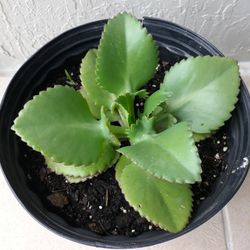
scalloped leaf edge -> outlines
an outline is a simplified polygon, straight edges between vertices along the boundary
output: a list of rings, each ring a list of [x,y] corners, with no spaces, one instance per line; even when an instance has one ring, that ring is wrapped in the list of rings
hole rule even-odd
[[[149,222],[158,227],[166,231],[170,232],[166,227],[159,222],[159,223],[151,219],[140,211],[137,207],[133,205],[129,199],[128,199],[126,194],[123,191],[121,187],[120,181],[118,176],[117,175],[117,167],[116,169],[116,174],[115,174],[117,182],[118,182],[119,186],[120,186],[121,192],[124,196],[126,200],[133,209],[140,214],[140,216],[144,218]],[[190,191],[192,195],[191,206],[190,214],[185,225],[182,230],[188,225],[189,221],[192,216],[193,208],[193,197],[194,195],[190,187]],[[124,167],[121,172],[119,174],[121,175],[124,169]],[[188,185],[190,184],[183,183],[181,184]],[[139,166],[134,163],[135,165],[139,167]],[[159,177],[152,175],[157,178]],[[150,173],[148,172],[148,174],[152,174]],[[126,158],[125,156],[122,157]]]
[[[86,88],[84,83],[82,79],[85,75],[85,71],[80,70],[85,67],[83,67],[84,59],[90,50],[95,51],[96,51],[96,54],[98,54],[98,49],[94,48],[91,49],[90,48],[82,59],[80,65],[79,73],[79,77],[81,82],[81,86],[83,87],[86,94],[90,99],[91,96],[87,90],[87,88]],[[113,99],[115,99],[115,95],[113,95],[113,94],[109,92],[101,86],[96,82],[96,84],[105,94],[110,95],[111,95]],[[91,99],[91,103],[92,101],[94,105],[97,106],[101,107],[104,104],[97,103],[99,102],[95,100],[97,99]],[[96,74],[96,69],[94,70],[95,72],[95,76]],[[96,58],[96,63],[97,61],[97,56]]]
[[[99,42],[97,53],[96,64],[95,75],[96,73],[96,84],[98,85],[104,90],[110,92],[104,88],[101,84],[100,78],[98,74],[100,66],[99,64],[100,58],[100,48],[103,42],[103,38],[105,34],[107,31],[107,27],[110,22],[115,18],[121,15],[128,15],[139,23],[142,29],[142,30],[146,36],[147,37],[149,37],[154,45],[155,52],[157,61],[157,64],[155,68],[154,72],[151,77],[153,77],[157,69],[159,60],[159,51],[158,46],[152,35],[152,34],[147,31],[146,27],[143,27],[143,23],[136,18],[125,11],[123,12],[121,12],[109,19],[105,25],[104,24],[104,29],[103,29],[101,38]],[[118,97],[127,93],[132,93],[132,91],[130,92],[122,93],[116,96]],[[134,92],[137,93],[138,91],[138,90]]]
[[[214,56],[207,55],[203,56],[189,57],[184,59],[174,64],[174,66],[170,68],[171,69],[167,72],[165,72],[165,75],[163,81],[160,86],[164,88],[163,85],[168,74],[173,71],[175,66],[179,65],[186,62],[186,61],[191,60],[202,58],[216,58],[220,59],[222,58],[230,62],[234,62],[237,67],[237,73],[239,73],[239,66],[236,60],[227,57],[219,56]],[[235,108],[235,106],[238,101],[238,97],[240,90],[240,85],[241,81],[240,74],[237,75],[239,75],[238,80],[238,90],[236,94],[236,98],[235,98],[233,103],[230,108],[229,106],[228,109],[227,114],[223,120],[221,120],[220,125],[210,128],[208,132],[206,133],[212,133],[212,132],[217,130],[221,127],[224,126],[226,121],[232,117],[232,112]]]
[[[29,100],[25,103],[23,107],[18,113],[18,114],[15,119],[12,126],[11,125],[11,130],[15,132],[14,133],[20,137],[23,142],[24,142],[30,147],[34,150],[39,152],[43,155],[44,155],[45,157],[46,153],[38,147],[34,146],[29,140],[25,140],[21,134],[17,131],[15,129],[16,122],[18,118],[19,117],[21,116],[25,109],[29,104],[29,102],[34,100],[35,101],[39,96],[44,94],[48,91],[52,89],[54,89],[60,87],[66,88],[73,89],[72,87],[65,85],[66,86],[56,85],[52,87],[49,87],[45,90],[40,91],[39,93],[35,95]],[[54,157],[51,157],[51,159],[55,160]],[[83,97],[81,93],[79,92],[82,97]],[[63,161],[59,163],[64,163]]]
[[[65,85],[67,86],[58,85],[56,85],[52,87],[49,87],[45,90],[40,91],[39,93],[35,95],[29,100],[24,104],[23,108],[19,111],[17,116],[14,121],[12,127],[11,125],[11,130],[14,131],[15,134],[20,137],[20,139],[24,142],[30,147],[34,150],[39,152],[44,156],[45,156],[49,158],[53,161],[63,164],[70,164],[66,162],[62,160],[55,159],[55,156],[48,157],[48,156],[46,152],[39,147],[36,146],[28,140],[24,139],[24,138],[22,135],[22,134],[15,130],[16,120],[21,116],[24,111],[25,113],[25,108],[29,105],[31,101],[34,101],[38,98],[45,94],[49,91],[58,88],[66,88],[74,91],[80,95],[85,101],[87,104],[87,106],[91,115],[93,115],[90,109],[86,100],[83,96],[81,92],[76,90],[72,87]],[[103,134],[105,138],[111,142],[109,143],[115,142],[113,141],[112,140],[114,135],[109,131],[109,135],[108,137],[106,133]],[[99,121],[95,120],[101,124],[100,130],[105,131],[104,124],[103,126],[102,121]],[[83,164],[71,164],[73,166],[78,167],[76,166],[80,166]],[[93,118],[94,119],[95,119],[94,115]]]
[[[181,122],[181,123],[185,123],[189,129],[187,131],[189,135],[188,136],[190,144],[189,148],[192,149],[193,147],[194,151],[193,153],[196,155],[197,163],[200,167],[200,169],[199,173],[196,173],[199,175],[199,179],[194,179],[190,181],[186,180],[181,180],[177,178],[170,179],[166,178],[165,178],[157,173],[154,173],[148,169],[143,168],[134,158],[129,158],[130,161],[141,168],[145,171],[154,176],[160,179],[162,179],[172,183],[187,184],[192,184],[196,182],[200,182],[201,180],[201,175],[202,171],[201,164],[201,160],[199,156],[198,150],[195,144],[195,142],[193,138],[193,134],[191,130],[189,125],[185,122]],[[121,147],[120,149],[116,150],[123,155],[121,152],[120,151]],[[127,156],[124,155],[126,158]],[[176,124],[181,124],[179,123],[178,123]]]
[[[67,180],[67,177],[72,178],[72,180],[76,178],[82,179],[81,181],[77,181],[79,182],[86,181],[84,180],[90,179],[97,176],[113,166],[114,166],[120,157],[120,155],[116,152],[114,155],[114,157],[110,163],[104,164],[107,166],[103,166],[103,169],[98,171],[93,171],[91,172],[87,175],[73,175],[65,174],[64,171],[59,170],[58,168],[63,168],[64,166],[51,167],[49,161],[53,162],[53,160],[49,159],[48,157],[44,156],[45,160],[47,166],[50,170],[58,175],[63,175]],[[87,166],[82,165],[82,166],[65,165],[68,167],[77,168],[91,168],[92,166],[95,167],[95,164],[91,164]],[[104,150],[101,157],[106,153]],[[64,164],[60,163],[54,162],[56,164]]]

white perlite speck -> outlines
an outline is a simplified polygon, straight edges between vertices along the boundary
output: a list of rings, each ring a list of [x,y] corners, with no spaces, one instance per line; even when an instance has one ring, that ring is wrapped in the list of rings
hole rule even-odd
[[[241,165],[235,169],[231,171],[233,172],[230,173],[235,173],[237,170],[246,168],[247,166],[248,168],[249,160],[247,157],[244,157],[243,160],[242,165]]]
[[[226,152],[228,149],[229,148],[225,146],[224,148],[223,146],[223,152]]]
[[[249,163],[249,159],[246,157],[244,157],[243,160],[243,162],[241,166],[239,167],[242,168],[246,168],[247,167]]]
[[[219,153],[216,153],[214,157],[216,158],[214,159],[220,159]]]
[[[122,207],[120,207],[120,209],[123,213],[127,213],[127,210]]]
[[[103,207],[101,206],[99,206],[100,211]]]

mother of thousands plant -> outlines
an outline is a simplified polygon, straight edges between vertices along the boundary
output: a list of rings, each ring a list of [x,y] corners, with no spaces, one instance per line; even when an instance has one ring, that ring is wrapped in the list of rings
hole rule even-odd
[[[159,90],[149,95],[145,89],[145,85],[154,76],[158,63],[158,48],[152,37],[137,19],[123,12],[112,18],[105,26],[98,49],[90,49],[83,59],[80,68],[80,75],[82,86],[79,92],[68,86],[56,86],[41,92],[26,104],[17,117],[12,128],[21,139],[34,149],[43,154],[50,169],[56,173],[64,175],[69,182],[79,182],[97,175],[114,165],[116,169],[116,177],[127,201],[136,210],[154,224],[170,232],[178,232],[184,228],[188,222],[192,209],[192,193],[190,184],[201,181],[201,162],[195,145],[195,141],[201,140],[211,135],[229,119],[237,101],[240,81],[238,65],[235,61],[227,58],[215,56],[209,56],[190,58],[177,63],[167,72]],[[141,113],[133,108],[136,95],[145,99],[144,111]],[[125,141],[129,142],[129,146],[123,146]]]

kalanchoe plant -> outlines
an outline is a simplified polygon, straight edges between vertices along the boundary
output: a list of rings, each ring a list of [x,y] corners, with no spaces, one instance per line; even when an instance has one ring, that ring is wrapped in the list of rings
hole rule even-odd
[[[71,87],[63,86],[56,86],[41,92],[25,105],[14,122],[13,129],[29,146],[43,154],[50,169],[56,173],[64,175],[69,182],[79,182],[97,175],[113,165],[116,169],[116,177],[127,201],[136,210],[150,221],[164,229],[174,233],[183,229],[188,222],[192,209],[192,193],[190,184],[201,181],[201,162],[194,142],[208,137],[224,124],[230,117],[236,103],[239,90],[239,71],[236,61],[227,58],[206,56],[186,59],[176,64],[167,72],[159,90],[150,95],[146,91],[145,86],[155,73],[158,63],[158,51],[157,46],[151,35],[142,27],[140,22],[128,14],[118,14],[105,25],[98,49],[90,49],[83,59],[80,68],[81,88],[78,92]],[[145,100],[144,111],[140,112],[134,108],[135,96],[139,96]],[[129,142],[129,146],[123,146],[125,141]]]

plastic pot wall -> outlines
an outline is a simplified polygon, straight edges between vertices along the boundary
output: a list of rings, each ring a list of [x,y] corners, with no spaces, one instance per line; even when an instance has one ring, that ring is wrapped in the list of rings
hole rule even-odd
[[[29,59],[18,71],[10,83],[1,105],[0,116],[0,157],[2,168],[12,189],[23,206],[39,221],[48,228],[65,237],[84,244],[102,247],[119,248],[141,247],[155,244],[170,240],[188,232],[205,222],[219,211],[234,195],[242,183],[247,173],[248,167],[241,168],[245,157],[249,157],[250,147],[250,142],[248,138],[250,126],[250,105],[248,92],[243,82],[241,84],[241,91],[236,109],[233,113],[233,117],[227,126],[230,149],[228,157],[228,169],[218,177],[211,193],[202,203],[191,219],[189,224],[182,232],[175,234],[164,232],[150,232],[144,233],[139,236],[130,238],[121,236],[107,236],[103,237],[89,231],[71,226],[62,218],[47,209],[38,196],[29,187],[19,159],[20,151],[18,144],[19,139],[10,128],[19,111],[30,98],[44,88],[57,72],[66,68],[73,63],[80,63],[80,61],[89,48],[97,47],[106,19],[80,26],[69,31],[52,40]],[[151,18],[144,18],[143,23],[158,43],[160,50],[160,57],[171,62],[175,62],[185,57],[201,55],[223,55],[214,46],[193,32],[169,22]]]

